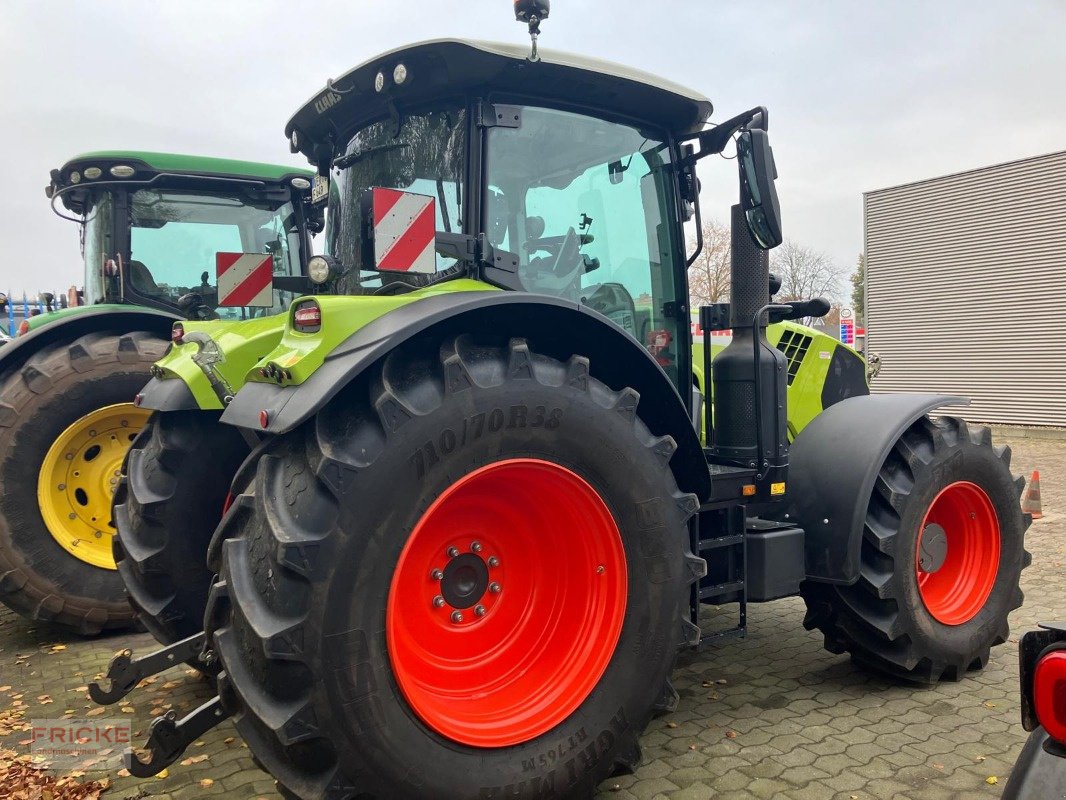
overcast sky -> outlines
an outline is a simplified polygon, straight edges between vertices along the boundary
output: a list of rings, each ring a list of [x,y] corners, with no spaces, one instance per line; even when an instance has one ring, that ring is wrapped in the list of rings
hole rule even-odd
[[[862,248],[862,191],[1066,148],[1066,1],[1002,2],[711,2],[707,0],[556,0],[543,30],[542,45],[628,63],[696,88],[714,100],[718,120],[760,103],[769,107],[786,235],[852,266]],[[282,128],[292,113],[329,78],[391,47],[442,35],[526,42],[508,0],[348,0],[344,2],[201,0],[142,2],[5,0],[0,21],[0,146],[5,186],[0,205],[7,240],[0,272],[0,291],[60,289],[82,280],[75,225],[53,216],[43,192],[50,171],[78,152],[99,149],[161,150],[300,164],[288,151]],[[736,193],[735,163],[719,161],[703,168],[704,213],[724,220]]]

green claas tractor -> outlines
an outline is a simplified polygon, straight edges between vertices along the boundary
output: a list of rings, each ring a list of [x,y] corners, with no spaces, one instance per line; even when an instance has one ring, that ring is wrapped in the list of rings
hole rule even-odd
[[[198,646],[202,663],[217,665],[218,695],[180,720],[173,713],[154,720],[144,753],[126,754],[133,775],[157,774],[211,727],[231,715],[258,763],[276,777],[285,796],[304,798],[586,798],[602,779],[640,764],[639,735],[653,715],[677,707],[669,676],[678,651],[744,634],[747,604],[801,594],[829,649],[907,681],[931,682],[979,669],[1007,635],[1007,614],[1019,604],[1025,526],[1006,448],[994,448],[987,430],[934,412],[963,398],[853,392],[788,432],[789,326],[769,345],[766,325],[822,312],[823,301],[771,302],[767,250],[782,240],[765,108],[756,108],[708,127],[712,106],[702,95],[651,75],[578,55],[533,49],[446,39],[396,49],[356,67],[310,99],[286,126],[291,145],[318,169],[317,196],[330,198],[327,256],[320,257],[334,294],[294,300],[279,342],[249,369],[219,419],[258,442],[233,479],[230,501],[208,549],[208,568],[219,573],[209,593],[203,632],[137,661],[122,653],[108,670],[113,697]],[[685,221],[698,219],[697,164],[732,143],[738,151],[740,202],[732,211],[732,302],[699,310],[706,366],[695,375],[686,282]],[[194,407],[208,392],[179,356],[180,345],[159,364],[141,402],[166,414]],[[816,358],[842,382],[863,371],[809,342],[795,369]],[[515,10],[534,35],[547,11],[546,0],[518,0]],[[729,628],[698,613],[706,603],[738,607]],[[711,359],[710,335],[727,311],[732,337]],[[703,413],[694,382],[713,389]]]
[[[312,173],[287,167],[179,155],[122,151],[91,153],[76,157],[52,173],[47,192],[58,214],[81,226],[85,286],[78,306],[28,319],[25,332],[0,351],[0,600],[20,613],[89,634],[130,625],[135,619],[112,556],[112,499],[125,453],[150,415],[132,402],[150,375],[151,364],[165,354],[175,320],[225,318],[252,327],[312,287],[305,276],[309,230],[321,225],[320,211],[307,212]],[[186,439],[172,443],[172,460],[210,444]],[[228,277],[216,278],[226,255],[254,263],[254,271],[237,262]],[[227,466],[196,454],[196,470],[213,475]],[[228,474],[217,499],[219,509],[225,498]],[[264,353],[277,342],[262,341]],[[189,508],[190,524],[200,510]],[[218,492],[201,497],[210,504]],[[241,439],[228,428],[222,433]]]

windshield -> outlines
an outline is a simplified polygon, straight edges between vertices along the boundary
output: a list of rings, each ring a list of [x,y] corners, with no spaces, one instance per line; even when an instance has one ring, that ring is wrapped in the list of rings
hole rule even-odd
[[[253,292],[246,282],[233,289],[225,284],[223,301],[239,297],[246,307],[220,307],[217,277],[219,267],[218,252],[271,255],[273,276],[297,276],[302,274],[301,236],[293,206],[290,202],[264,201],[252,203],[249,198],[181,190],[142,189],[132,195],[130,203],[130,249],[129,274],[130,288],[138,294],[174,305],[182,295],[192,292],[202,295],[205,305],[216,310],[222,319],[240,319],[277,313],[287,308],[295,294],[275,289],[271,292]]]
[[[643,343],[675,381],[677,377],[678,322],[672,309],[679,307],[676,263],[678,252],[668,143],[651,132],[592,117],[546,108],[523,107],[519,128],[491,128],[488,135],[485,231],[493,244],[518,255],[518,276],[524,290],[570,298],[599,311]]]
[[[341,155],[336,159],[329,199],[325,250],[340,261],[347,271],[338,288],[341,293],[351,294],[381,284],[381,274],[367,270],[362,259],[362,227],[360,215],[360,197],[370,187],[392,188],[430,196],[436,200],[436,230],[448,232],[463,232],[462,204],[464,194],[465,110],[458,106],[452,109],[405,116],[398,129],[392,120],[371,124],[354,135]],[[437,254],[437,270],[448,269],[456,261]]]

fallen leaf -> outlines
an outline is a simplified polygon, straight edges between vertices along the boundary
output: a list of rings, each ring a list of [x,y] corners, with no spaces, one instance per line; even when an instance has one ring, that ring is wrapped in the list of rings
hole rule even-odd
[[[985,756],[977,756],[975,760],[978,762],[982,762],[987,759],[986,758]]]
[[[998,777],[993,775],[985,779],[986,784],[993,785],[998,784]]]
[[[939,770],[943,770],[944,769],[944,765],[943,764],[933,763],[932,766],[937,769]]]
[[[690,743],[689,748],[691,751],[694,751],[698,749],[698,746],[695,744],[691,744]]]
[[[131,706],[121,706],[121,712],[127,714],[135,714],[135,708]]]
[[[127,769],[123,768],[118,770],[116,774],[120,777],[130,777],[131,773]]]
[[[91,717],[99,716],[105,713],[108,710],[104,707],[99,707],[86,711],[86,716]]]
[[[232,737],[227,737],[223,740],[225,744],[230,744],[235,741],[235,737],[230,736]]]
[[[51,652],[54,653],[63,651],[67,649],[67,646],[63,644],[56,644],[51,647]]]
[[[3,685],[5,686],[0,686],[0,691],[4,692],[9,691],[12,687],[9,685]]]
[[[184,759],[180,762],[182,766],[188,766],[205,761],[210,757],[206,754],[196,756]]]
[[[212,786],[215,780],[208,778],[204,778],[199,781],[200,788],[208,788]]]
[[[667,722],[666,725],[667,728],[674,729],[678,727],[676,722]]]
[[[154,776],[158,779],[164,779],[168,777],[170,772],[165,768],[158,773]]]
[[[722,678],[717,680],[716,679],[716,683],[720,685],[724,685],[728,683],[727,679]]]
[[[738,734],[737,732],[732,730],[728,730],[725,734],[726,738],[731,739],[737,738]]]

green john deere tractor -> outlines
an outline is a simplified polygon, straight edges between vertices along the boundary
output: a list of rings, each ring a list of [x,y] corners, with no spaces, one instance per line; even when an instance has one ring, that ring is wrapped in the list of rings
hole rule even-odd
[[[394,50],[359,66],[311,98],[286,127],[291,142],[333,186],[325,268],[340,295],[355,280],[364,294],[299,298],[290,306],[280,342],[249,369],[220,421],[262,439],[235,477],[231,500],[209,547],[208,564],[220,574],[210,591],[202,635],[190,637],[206,662],[218,661],[218,695],[185,717],[161,716],[151,724],[147,760],[130,751],[126,763],[135,776],[158,773],[205,731],[231,715],[255,757],[288,796],[304,798],[548,798],[588,796],[601,779],[640,764],[639,735],[653,715],[677,706],[669,675],[678,650],[744,634],[747,603],[801,594],[829,649],[907,681],[930,682],[980,668],[1007,634],[1007,614],[1021,603],[1024,527],[1007,449],[993,447],[988,431],[933,411],[965,401],[956,397],[854,393],[819,412],[789,442],[789,343],[768,344],[766,325],[819,312],[820,301],[771,302],[767,250],[782,241],[766,110],[759,107],[708,127],[712,106],[702,95],[645,73],[570,53],[534,52],[504,44],[440,40]],[[735,140],[741,197],[732,217],[732,301],[700,310],[705,353],[726,309],[732,338],[703,373],[714,396],[701,418],[687,301],[684,222],[698,216],[697,165]],[[174,351],[143,392],[144,406],[186,408],[206,395]],[[120,655],[107,672],[116,696],[190,651],[184,641],[137,661]],[[714,631],[698,616],[702,604],[737,604],[737,624]],[[518,0],[515,10],[536,34],[546,0]]]
[[[29,319],[25,332],[0,351],[0,600],[18,612],[87,634],[128,626],[134,618],[112,556],[112,497],[126,452],[150,414],[132,402],[150,375],[151,364],[165,354],[175,320],[225,318],[253,327],[312,286],[303,275],[308,252],[307,230],[321,226],[320,212],[307,213],[312,174],[304,170],[246,162],[156,153],[113,151],[80,155],[53,172],[47,193],[59,215],[81,226],[85,286],[78,306]],[[216,253],[246,255],[260,270],[240,282],[242,264],[219,282]],[[216,475],[228,466],[204,458],[196,470]],[[205,443],[186,439],[173,443],[171,457]],[[224,502],[228,474],[217,492],[201,497],[204,503]],[[222,439],[242,437],[226,429]],[[261,342],[265,353],[277,340]],[[190,522],[200,511],[189,508]]]

